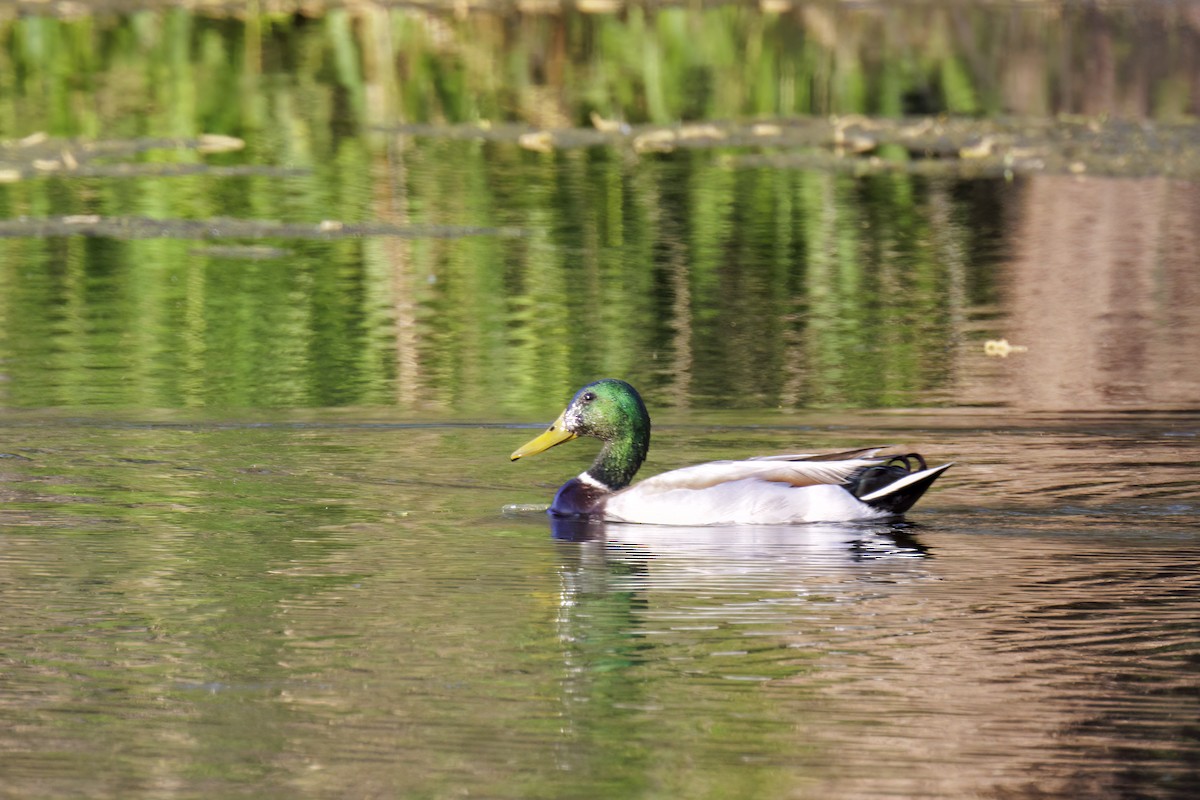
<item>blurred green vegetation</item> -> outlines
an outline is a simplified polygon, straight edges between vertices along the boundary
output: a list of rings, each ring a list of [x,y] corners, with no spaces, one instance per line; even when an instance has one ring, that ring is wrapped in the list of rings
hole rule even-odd
[[[394,405],[429,414],[500,415],[548,412],[584,380],[606,373],[637,381],[657,404],[681,406],[884,406],[951,402],[952,353],[973,306],[993,300],[1004,210],[1020,185],[882,176],[859,178],[806,170],[735,166],[732,147],[638,155],[607,146],[538,154],[512,143],[395,134],[399,123],[524,123],[541,127],[587,124],[592,115],[631,123],[833,114],[1135,113],[1171,120],[1195,114],[1197,33],[1168,7],[1149,13],[1035,5],[1011,8],[799,5],[782,14],[731,3],[703,9],[626,7],[614,14],[425,11],[377,6],[311,16],[273,11],[224,16],[171,8],[69,17],[0,16],[0,140],[37,135],[108,140],[224,134],[244,140],[244,150],[149,149],[134,157],[139,165],[258,166],[296,170],[286,175],[80,176],[53,173],[0,184],[0,218],[82,215],[176,219],[326,220],[517,227],[523,237],[268,240],[278,257],[250,258],[183,239],[10,238],[0,243],[0,404],[12,407],[108,405],[129,407]],[[1097,68],[1114,77],[1093,97]]]

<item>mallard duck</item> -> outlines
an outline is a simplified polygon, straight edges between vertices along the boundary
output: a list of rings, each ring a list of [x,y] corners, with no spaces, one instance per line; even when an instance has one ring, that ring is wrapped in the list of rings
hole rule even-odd
[[[950,463],[929,469],[921,455],[877,456],[882,447],[822,455],[800,454],[756,457],[737,461],[716,461],[669,471],[630,485],[649,450],[651,421],[640,395],[629,383],[614,379],[602,379],[582,387],[549,429],[512,453],[511,460],[533,455],[580,436],[599,438],[604,444],[592,466],[560,487],[548,511],[558,517],[591,518],[619,522],[677,525],[760,524],[876,520],[901,515],[915,503]]]

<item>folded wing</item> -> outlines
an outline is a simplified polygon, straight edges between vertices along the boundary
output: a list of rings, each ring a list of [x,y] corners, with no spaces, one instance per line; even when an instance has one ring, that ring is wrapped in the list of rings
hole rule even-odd
[[[640,482],[633,487],[640,493],[662,492],[683,489],[697,490],[711,488],[721,484],[750,479],[767,482],[786,484],[795,487],[845,483],[857,470],[880,463],[878,459],[866,458],[853,458],[834,461],[782,460],[768,458],[738,461],[715,461],[662,473]]]

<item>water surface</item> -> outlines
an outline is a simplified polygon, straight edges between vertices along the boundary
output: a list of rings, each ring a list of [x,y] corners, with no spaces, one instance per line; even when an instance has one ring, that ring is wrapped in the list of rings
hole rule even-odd
[[[368,422],[318,417],[217,422],[175,417],[111,421],[10,413],[3,416],[5,506],[2,524],[5,784],[9,796],[369,795],[543,797],[633,796],[862,797],[1062,796],[1187,797],[1197,791],[1197,618],[1199,606],[1195,415],[1000,418],[977,414],[757,416],[753,426],[682,420],[661,426],[649,470],[726,454],[918,439],[933,460],[960,460],[904,524],[691,529],[619,525],[554,530],[542,513],[501,511],[507,504],[547,502],[555,484],[591,456],[584,443],[511,465],[505,454],[529,432],[501,425],[410,425],[383,415]]]

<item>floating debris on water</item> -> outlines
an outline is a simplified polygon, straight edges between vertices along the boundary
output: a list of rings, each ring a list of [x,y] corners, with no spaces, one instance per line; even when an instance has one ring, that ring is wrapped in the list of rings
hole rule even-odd
[[[203,163],[176,164],[120,162],[154,150],[178,150],[204,154],[228,153],[244,149],[245,143],[241,138],[220,134],[202,134],[196,137],[160,138],[143,137],[125,140],[98,140],[58,138],[39,132],[15,141],[0,141],[0,183],[10,183],[49,175],[91,177],[164,176],[202,174],[222,176],[245,175],[308,175],[310,170],[283,169],[264,165],[210,165]]]
[[[674,149],[677,137],[673,129],[664,128],[645,131],[633,139],[633,149],[638,152],[669,152]]]
[[[245,143],[241,138],[219,134],[202,134],[198,139],[195,149],[202,153],[219,153],[237,151],[244,149]]]
[[[635,153],[666,153],[681,148],[773,148],[768,152],[742,152],[726,161],[732,167],[803,168],[869,174],[894,172],[965,177],[1001,177],[1034,173],[1118,176],[1169,174],[1178,177],[1200,176],[1200,125],[1189,121],[1173,123],[1076,117],[975,119],[938,116],[894,119],[851,115],[830,118],[812,116],[763,119],[747,122],[712,122],[681,125],[629,125],[591,114],[591,127],[541,129],[517,124],[473,123],[454,125],[410,124],[380,127],[402,135],[446,139],[471,139],[512,143],[539,152],[599,146],[630,147]],[[890,156],[879,156],[885,147]]]
[[[716,140],[722,140],[727,138],[727,133],[723,130],[714,124],[694,124],[681,127],[678,133],[678,137],[682,140],[701,140],[705,139]]]
[[[593,111],[590,115],[590,120],[594,128],[600,132],[607,133],[627,134],[631,127],[625,122],[621,120],[609,120],[600,116],[597,112]]]
[[[994,357],[1006,358],[1010,353],[1022,353],[1028,351],[1028,347],[1021,345],[1011,345],[1006,338],[997,340],[988,340],[983,347],[986,355]]]
[[[976,140],[968,143],[959,148],[959,156],[964,159],[971,158],[983,158],[992,155],[994,148],[994,142],[991,136],[984,136]]]
[[[518,138],[518,143],[521,147],[535,152],[546,153],[552,152],[554,143],[553,135],[548,131],[536,131],[538,132],[525,133]]]
[[[534,513],[542,513],[548,511],[549,505],[544,503],[538,504],[519,503],[517,504],[507,504],[502,507],[502,514],[507,516],[522,515]]]

